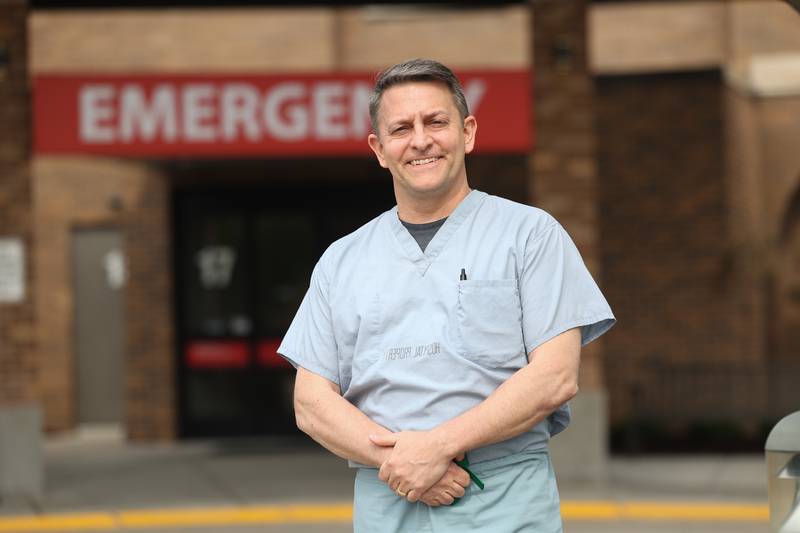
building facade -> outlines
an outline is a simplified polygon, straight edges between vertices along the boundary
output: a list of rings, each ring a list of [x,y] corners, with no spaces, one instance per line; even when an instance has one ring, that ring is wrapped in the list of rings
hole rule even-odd
[[[656,443],[713,445],[720,435],[756,441],[765,424],[796,407],[800,321],[800,153],[794,148],[800,133],[800,15],[779,1],[574,2],[553,0],[480,7],[399,5],[113,9],[48,9],[13,1],[3,3],[0,32],[8,50],[0,104],[13,127],[0,132],[3,180],[0,189],[0,246],[24,251],[24,297],[0,302],[0,399],[5,403],[34,402],[41,406],[47,430],[56,432],[96,423],[121,425],[131,440],[163,440],[199,436],[268,434],[292,431],[291,372],[273,352],[305,290],[311,267],[327,244],[394,204],[388,175],[346,135],[366,134],[356,110],[362,84],[383,67],[409,57],[434,57],[457,70],[477,106],[479,144],[467,167],[473,187],[545,208],[565,224],[621,322],[601,342],[585,350],[576,416],[585,432],[566,447],[576,453],[604,455],[608,420],[617,449],[647,449]]]

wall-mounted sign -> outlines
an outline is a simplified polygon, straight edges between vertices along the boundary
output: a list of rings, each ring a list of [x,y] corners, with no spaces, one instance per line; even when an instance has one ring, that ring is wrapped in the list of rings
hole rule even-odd
[[[105,254],[103,258],[103,268],[105,272],[108,286],[113,290],[119,290],[123,288],[127,280],[127,270],[124,253],[119,249],[112,249]]]
[[[23,301],[25,297],[25,252],[22,240],[18,238],[0,238],[0,303],[18,303]]]
[[[238,156],[370,155],[365,139],[370,132],[368,105],[374,74],[338,74],[262,76],[205,75],[118,75],[114,76],[42,75],[34,76],[34,148],[40,154],[88,153],[128,156]],[[477,117],[479,125],[476,152],[528,152],[532,143],[531,112],[531,77],[529,71],[465,71],[459,72],[472,113]]]
[[[199,270],[199,278],[204,289],[210,290],[227,288],[230,284],[232,277],[236,261],[236,250],[229,246],[219,245],[217,246],[207,246],[199,250],[195,256],[196,263]]]

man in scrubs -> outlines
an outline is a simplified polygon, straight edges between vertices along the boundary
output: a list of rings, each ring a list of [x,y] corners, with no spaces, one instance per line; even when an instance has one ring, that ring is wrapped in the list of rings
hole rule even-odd
[[[470,113],[460,84],[449,68],[435,61],[414,59],[394,66],[379,75],[370,105],[373,132],[367,140],[381,166],[390,172],[397,206],[329,246],[315,266],[308,291],[278,351],[296,367],[295,406],[298,427],[356,468],[354,524],[356,532],[427,531],[561,531],[558,491],[547,450],[550,437],[564,428],[570,419],[566,402],[577,393],[580,348],[612,327],[614,316],[565,230],[546,212],[469,188],[464,158],[476,143],[477,121]],[[465,458],[462,463],[483,486],[454,462]]]

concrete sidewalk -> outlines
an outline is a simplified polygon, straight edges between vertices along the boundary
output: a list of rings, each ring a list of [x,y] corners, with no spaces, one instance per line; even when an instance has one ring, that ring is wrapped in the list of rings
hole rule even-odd
[[[341,460],[328,453],[308,439],[300,437],[238,440],[183,442],[171,445],[131,445],[112,435],[90,437],[50,439],[45,445],[46,487],[44,499],[38,502],[17,498],[0,502],[0,520],[20,516],[169,509],[215,509],[232,507],[306,505],[344,509],[352,500],[353,471]],[[595,502],[625,505],[638,502],[690,502],[764,507],[767,499],[766,478],[763,455],[748,456],[725,456],[615,457],[611,459],[608,482],[590,484],[567,480],[559,480],[562,500],[568,503]],[[591,529],[569,528],[570,531],[624,531],[605,522]],[[718,531],[764,531],[767,524],[760,520],[755,529],[738,529],[732,524]],[[317,531],[311,525],[297,530],[287,526],[286,531]],[[680,530],[709,532],[713,529],[692,529],[690,524]],[[219,531],[250,531],[231,526]],[[660,531],[651,525],[646,526],[648,531]],[[349,528],[339,520],[342,532]],[[330,527],[318,530],[340,531]]]

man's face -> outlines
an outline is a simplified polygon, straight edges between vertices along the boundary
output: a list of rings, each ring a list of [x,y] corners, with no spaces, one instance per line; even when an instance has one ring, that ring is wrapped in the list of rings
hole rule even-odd
[[[410,82],[391,87],[383,93],[378,114],[378,135],[370,135],[368,141],[381,166],[388,169],[392,174],[396,194],[408,197],[429,198],[466,184],[465,155],[473,150],[476,125],[475,117],[469,116],[462,123],[452,95],[444,84],[432,82]]]

